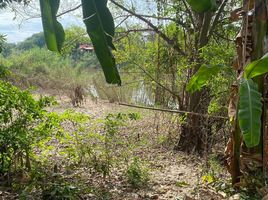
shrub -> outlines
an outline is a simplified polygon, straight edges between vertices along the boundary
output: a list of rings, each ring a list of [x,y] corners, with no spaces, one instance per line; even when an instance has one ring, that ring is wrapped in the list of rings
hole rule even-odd
[[[135,157],[133,161],[128,167],[126,173],[127,179],[129,184],[134,188],[140,188],[147,185],[149,180],[149,176],[147,167],[145,167],[141,161],[136,157]]]
[[[38,101],[33,98],[29,91],[24,91],[19,89],[8,82],[0,81],[0,173],[4,173],[11,170],[13,166],[16,171],[17,167],[31,169],[30,157],[32,152],[33,144],[42,138],[47,137],[51,129],[50,123],[47,117],[47,113],[45,107],[53,103],[53,100],[47,97],[41,98]]]

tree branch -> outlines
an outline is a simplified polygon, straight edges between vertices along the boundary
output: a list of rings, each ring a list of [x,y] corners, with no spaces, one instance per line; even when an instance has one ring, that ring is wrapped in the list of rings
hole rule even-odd
[[[79,4],[79,5],[71,9],[65,11],[57,15],[57,17],[59,17],[70,12],[74,11],[78,9],[83,5],[81,4]]]
[[[177,41],[171,39],[156,26],[154,25],[147,19],[126,8],[120,4],[114,1],[115,0],[110,0],[111,2],[123,10],[131,14],[139,19],[144,22],[153,29],[155,33],[156,33],[164,40],[170,45],[178,52],[182,55],[185,56],[186,56],[186,54],[180,47],[177,42]]]
[[[183,0],[183,3],[189,16],[194,28],[195,30],[196,28],[196,26],[194,18],[192,12],[185,1],[186,0]]]
[[[175,93],[170,89],[161,83],[157,80],[148,72],[141,66],[135,62],[132,63],[137,66],[139,68],[153,81],[158,85],[168,92],[176,97],[179,103],[181,109],[182,102],[181,97],[177,94]]]
[[[223,1],[218,10],[215,16],[210,29],[208,34],[208,38],[210,38],[214,31],[218,23],[221,13],[223,12],[226,5],[228,1],[229,0],[223,0]]]

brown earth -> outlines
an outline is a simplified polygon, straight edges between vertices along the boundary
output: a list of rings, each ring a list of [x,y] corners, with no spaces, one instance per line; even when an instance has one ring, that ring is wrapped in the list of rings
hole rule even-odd
[[[227,199],[224,192],[216,192],[212,186],[219,183],[224,183],[227,173],[222,167],[217,173],[217,177],[223,177],[223,180],[214,180],[208,184],[202,177],[212,169],[206,167],[207,165],[204,158],[200,158],[193,155],[187,155],[182,152],[173,151],[173,146],[177,138],[179,128],[176,122],[170,123],[175,116],[170,114],[152,111],[145,111],[121,106],[102,101],[100,102],[94,102],[88,99],[85,104],[80,107],[72,108],[69,98],[61,98],[59,105],[48,109],[51,111],[62,112],[67,109],[71,108],[78,112],[81,112],[89,115],[93,118],[103,118],[107,113],[130,112],[139,112],[143,118],[137,121],[129,123],[121,130],[127,138],[132,133],[132,139],[139,141],[137,147],[133,151],[133,155],[137,156],[146,161],[149,169],[149,182],[147,186],[140,189],[132,189],[124,178],[124,170],[125,166],[115,166],[112,170],[111,174],[108,180],[103,180],[102,176],[89,174],[87,169],[77,167],[71,174],[72,179],[79,174],[79,180],[99,188],[103,187],[109,195],[107,198],[99,196],[95,194],[83,194],[80,199],[104,199],[127,200],[143,200],[147,199],[172,200],[192,199],[201,200],[220,200]],[[17,195],[11,192],[6,188],[0,188],[0,199],[16,199]],[[33,197],[35,200],[37,197]]]

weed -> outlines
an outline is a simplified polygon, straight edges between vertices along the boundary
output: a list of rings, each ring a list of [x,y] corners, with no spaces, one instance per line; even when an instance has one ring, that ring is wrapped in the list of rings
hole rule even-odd
[[[145,167],[141,161],[136,157],[135,157],[133,161],[128,167],[126,173],[127,179],[129,184],[134,188],[140,188],[147,185],[149,180],[149,176],[147,167]]]
[[[65,182],[55,182],[47,185],[42,192],[42,199],[47,200],[73,200],[77,199],[78,188],[69,184]]]
[[[39,141],[47,137],[51,132],[53,128],[45,107],[55,103],[51,98],[43,97],[38,101],[33,98],[29,91],[25,90],[25,91],[19,89],[8,82],[4,82],[0,80],[0,126],[0,173],[5,173],[27,168],[29,171],[31,168],[31,162],[33,146]]]
[[[189,183],[188,183],[184,181],[178,181],[178,183],[177,181],[175,185],[178,187],[185,187],[189,186]]]

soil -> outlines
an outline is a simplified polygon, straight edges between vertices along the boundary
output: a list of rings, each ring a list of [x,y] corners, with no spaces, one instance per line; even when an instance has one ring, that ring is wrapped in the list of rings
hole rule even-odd
[[[139,112],[143,118],[135,122],[128,123],[122,130],[125,134],[133,134],[133,139],[145,141],[143,145],[138,146],[133,154],[145,160],[149,168],[149,181],[148,185],[139,189],[134,189],[128,184],[124,178],[123,167],[119,167],[115,166],[109,176],[105,181],[102,176],[89,174],[84,167],[77,167],[71,173],[73,178],[78,174],[81,180],[88,184],[97,188],[105,188],[105,191],[101,191],[100,197],[94,193],[81,195],[81,199],[104,199],[127,200],[143,200],[147,199],[172,200],[221,200],[228,199],[223,191],[217,191],[213,188],[217,181],[207,182],[202,178],[205,174],[209,174],[211,169],[207,167],[206,159],[193,155],[188,155],[184,153],[173,150],[174,143],[178,138],[178,132],[179,128],[176,123],[170,123],[170,119],[174,119],[174,115],[155,111],[139,110],[135,108],[124,107],[114,103],[110,103],[103,101],[96,102],[88,99],[85,104],[80,107],[73,108],[68,98],[61,97],[59,105],[48,109],[51,111],[62,112],[67,109],[74,109],[75,111],[84,113],[89,115],[93,118],[103,118],[107,113],[130,112]],[[0,187],[0,199],[17,199],[18,195],[7,188]],[[219,181],[223,183],[228,175],[223,166],[217,173],[217,177],[223,178]],[[160,136],[166,136],[162,141]],[[103,197],[106,191],[108,197]],[[164,140],[166,137],[169,140]],[[31,199],[36,199],[36,196]]]

